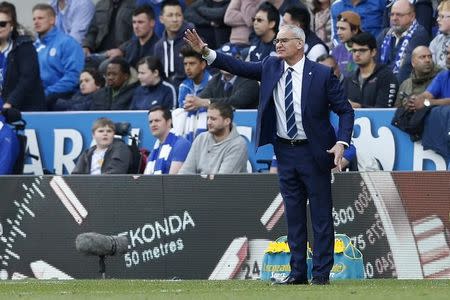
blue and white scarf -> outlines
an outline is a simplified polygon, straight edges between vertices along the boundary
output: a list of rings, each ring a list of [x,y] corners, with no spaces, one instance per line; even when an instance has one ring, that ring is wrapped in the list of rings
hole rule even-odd
[[[413,35],[418,27],[416,19],[408,29],[404,37],[400,48],[395,58],[393,70],[392,70],[394,74],[398,74],[400,69],[402,65],[406,50],[411,39]],[[392,44],[392,38],[395,36],[392,29],[387,32],[380,49],[381,53],[380,57],[381,63],[386,64],[390,63],[389,62]]]
[[[178,138],[175,134],[170,132],[165,141],[161,144],[159,140],[156,140],[154,147],[149,156],[146,168],[143,174],[168,174],[169,172],[173,154],[172,150],[176,143]]]

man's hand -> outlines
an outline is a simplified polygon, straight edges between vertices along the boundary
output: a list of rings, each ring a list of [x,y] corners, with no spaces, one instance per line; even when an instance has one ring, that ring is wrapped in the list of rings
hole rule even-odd
[[[361,104],[350,100],[348,100],[354,110],[356,108],[360,108],[362,107]]]
[[[123,56],[123,52],[120,49],[116,48],[115,49],[111,49],[107,51],[106,52],[106,56],[111,59],[115,57],[121,57]]]
[[[187,29],[185,33],[184,40],[186,42],[190,45],[192,49],[198,53],[201,53],[203,48],[206,46],[207,46],[207,44],[203,42],[203,41],[197,33],[195,29],[189,30],[191,29]]]
[[[424,107],[424,102],[425,98],[420,96],[413,95],[409,97],[409,98],[407,101],[406,107],[408,110],[415,111],[420,109]]]
[[[339,171],[342,171],[342,159],[344,151],[344,145],[340,143],[336,143],[330,150],[327,150],[328,153],[330,153],[334,154],[334,163],[337,167]]]
[[[187,111],[192,111],[196,110],[201,107],[208,107],[209,103],[210,103],[209,99],[204,99],[197,96],[192,95],[188,95],[185,99],[184,108]]]
[[[12,105],[10,103],[6,102],[3,104],[3,109],[8,109],[12,107]]]

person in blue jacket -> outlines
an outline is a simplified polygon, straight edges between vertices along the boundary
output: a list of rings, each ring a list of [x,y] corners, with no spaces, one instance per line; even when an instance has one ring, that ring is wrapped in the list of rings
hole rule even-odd
[[[19,150],[19,145],[17,136],[14,132],[6,123],[5,117],[0,113],[0,175],[5,175],[12,174],[13,168],[18,156]],[[3,102],[0,98],[0,104],[4,105]]]
[[[84,65],[84,55],[81,46],[75,39],[59,30],[55,25],[55,11],[49,4],[38,4],[33,7],[33,18],[34,28],[38,35],[34,44],[38,55],[41,77],[46,97],[47,110],[52,110],[55,101],[59,98],[68,98],[77,90],[78,86],[79,77]]]
[[[3,1],[0,5],[0,89],[3,100],[3,104],[1,108],[8,108],[13,107],[21,111],[36,111],[45,110],[45,100],[44,91],[40,80],[39,67],[37,56],[31,37],[24,35],[19,35],[17,17],[15,6],[9,2]]]
[[[177,102],[176,91],[173,85],[166,81],[161,62],[156,56],[148,56],[141,59],[138,63],[138,78],[142,86],[137,87],[134,93],[130,106],[130,110],[148,110],[155,106],[160,106],[164,108],[173,109],[176,107]]]

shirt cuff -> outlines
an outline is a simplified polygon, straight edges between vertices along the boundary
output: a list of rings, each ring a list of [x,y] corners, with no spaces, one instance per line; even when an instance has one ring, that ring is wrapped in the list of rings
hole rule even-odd
[[[345,146],[344,147],[346,150],[349,146],[349,144],[343,141],[337,141],[337,144],[341,144]]]
[[[211,65],[214,61],[216,59],[217,55],[216,51],[209,49],[209,52],[207,56],[202,56],[207,62],[208,65]]]

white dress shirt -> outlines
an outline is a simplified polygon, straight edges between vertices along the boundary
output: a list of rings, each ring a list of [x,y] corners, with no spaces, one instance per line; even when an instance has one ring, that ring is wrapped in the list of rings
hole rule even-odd
[[[282,138],[291,139],[287,133],[285,102],[285,83],[287,74],[287,70],[289,67],[293,68],[292,75],[293,103],[297,130],[297,133],[294,139],[307,139],[302,123],[301,106],[302,82],[305,57],[303,56],[301,60],[291,67],[284,61],[284,72],[277,84],[273,92],[273,96],[276,108],[277,122],[277,135]]]

